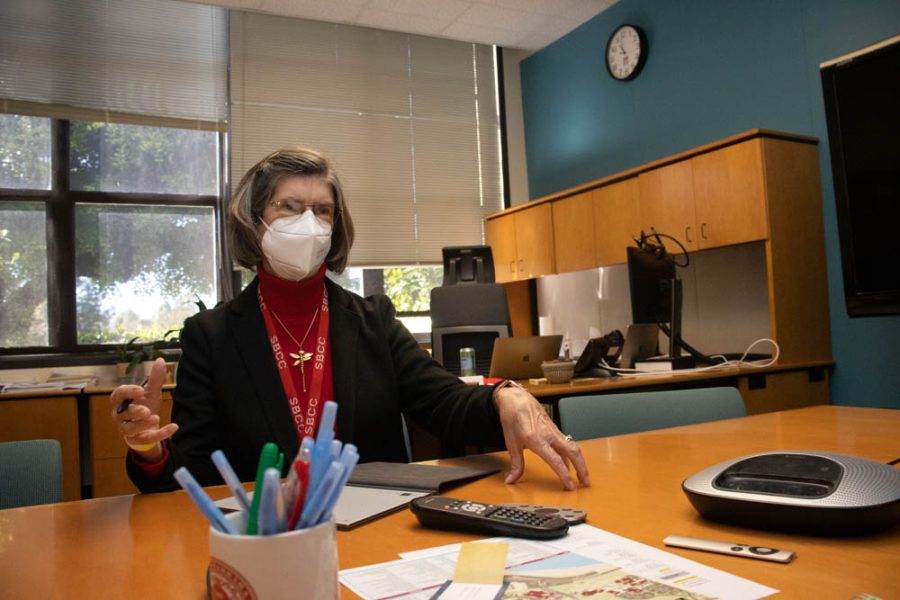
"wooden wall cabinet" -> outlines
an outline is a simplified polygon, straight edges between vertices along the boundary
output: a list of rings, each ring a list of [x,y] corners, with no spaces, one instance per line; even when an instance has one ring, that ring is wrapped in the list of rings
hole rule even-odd
[[[593,223],[595,246],[595,266],[603,266],[626,263],[626,247],[634,245],[634,237],[639,234],[641,222],[641,210],[639,202],[638,178],[633,177],[593,190]]]
[[[578,271],[596,266],[596,256],[594,226],[592,215],[594,199],[594,192],[588,191],[552,203],[554,252],[557,271],[562,272]]]
[[[766,239],[768,235],[767,222],[767,200],[763,159],[763,146],[772,142],[761,137],[693,157],[691,161],[693,176],[695,205],[699,238],[698,242],[701,249],[737,244]]]
[[[500,217],[491,219],[486,222],[486,238],[493,251],[496,281],[501,283],[529,279],[556,272],[554,259],[552,210],[550,204],[540,204],[516,210]]]
[[[557,273],[569,272],[626,262],[626,248],[634,243],[634,238],[641,229],[639,197],[637,178],[629,178],[624,180],[552,202],[554,251]]]
[[[693,184],[693,171],[691,161],[687,160],[659,167],[640,174],[638,178],[641,221],[641,230],[648,234],[652,231],[667,234],[678,239],[689,252],[698,249],[696,218]],[[678,251],[677,246],[665,239],[667,248],[674,252]]]
[[[753,130],[542,198],[486,217],[487,240],[493,249],[498,282],[507,282],[625,262],[626,249],[641,230],[649,233],[651,229],[676,237],[690,252],[757,241],[765,243],[771,337],[781,344],[780,364],[832,360],[817,140],[813,138],[763,130]],[[675,244],[666,244],[672,252]]]
[[[766,239],[767,235],[765,181],[762,156],[764,140],[758,138],[721,148],[644,172],[638,176],[640,188],[640,206],[642,229],[648,233],[653,229],[677,238],[689,251],[719,247]]]

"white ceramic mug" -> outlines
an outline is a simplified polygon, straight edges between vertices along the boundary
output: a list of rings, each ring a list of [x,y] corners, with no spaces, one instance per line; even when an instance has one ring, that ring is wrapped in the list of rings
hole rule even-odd
[[[333,519],[316,527],[267,536],[228,535],[211,528],[209,536],[210,560],[208,579],[210,597],[214,600],[277,599],[286,598],[307,600],[334,599],[339,598],[338,579],[338,566],[335,523]],[[242,512],[225,515],[240,533],[245,531],[245,518]]]

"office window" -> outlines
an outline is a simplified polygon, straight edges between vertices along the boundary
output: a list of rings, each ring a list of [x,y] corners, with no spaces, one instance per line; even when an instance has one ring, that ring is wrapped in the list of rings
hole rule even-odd
[[[341,286],[362,296],[368,296],[374,294],[383,294],[389,297],[393,303],[399,319],[421,342],[430,339],[431,326],[430,309],[430,292],[433,287],[441,286],[443,279],[443,268],[439,266],[430,266],[408,267],[400,267],[372,268],[350,267],[341,274],[328,273],[329,277]]]
[[[216,304],[221,278],[222,142],[227,112],[227,11],[221,8],[171,0],[5,0],[0,5],[0,174],[0,293],[4,307],[0,321],[0,354],[96,351],[137,336],[147,342],[156,340],[197,310],[195,301]]]
[[[180,327],[185,317],[195,312],[198,298],[209,306],[215,304],[218,287],[217,235],[219,135],[214,132],[104,123],[41,119],[3,114],[3,125],[39,132],[30,140],[19,134],[0,138],[0,156],[12,158],[4,160],[0,202],[0,295],[4,308],[0,317],[0,347],[8,353],[39,349],[72,351],[123,342],[137,336],[148,342],[160,339],[167,330]],[[180,158],[180,165],[171,164],[172,157]]]
[[[76,296],[78,343],[85,344],[122,342],[137,336],[146,341],[160,340],[168,329],[179,328],[185,318],[197,311],[193,302],[199,298],[208,306],[214,305],[216,296],[215,207],[193,207],[86,203],[76,205]]]
[[[50,119],[9,114],[0,114],[0,188],[46,190],[50,188],[51,150]]]
[[[31,346],[45,346],[48,342],[47,282],[47,263],[46,212],[43,202],[8,201],[0,204],[0,306],[0,347]]]
[[[70,189],[81,191],[92,191],[160,194],[216,195],[218,183],[218,153],[214,151],[217,144],[217,132],[99,122],[76,121],[71,124],[70,160]]]

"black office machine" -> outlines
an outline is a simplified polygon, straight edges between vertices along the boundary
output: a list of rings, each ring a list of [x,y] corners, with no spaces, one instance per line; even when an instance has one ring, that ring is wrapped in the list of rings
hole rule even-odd
[[[805,451],[777,451],[739,457],[712,466],[686,479],[682,487],[690,501],[700,514],[709,519],[757,528],[827,535],[857,535],[885,530],[900,521],[900,470],[892,466],[861,458],[825,452]]]

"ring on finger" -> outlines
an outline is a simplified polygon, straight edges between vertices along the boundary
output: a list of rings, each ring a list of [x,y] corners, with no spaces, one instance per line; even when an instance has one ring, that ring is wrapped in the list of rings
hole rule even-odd
[[[571,435],[567,435],[566,434],[565,439],[567,442],[571,442],[573,441],[573,437]]]

